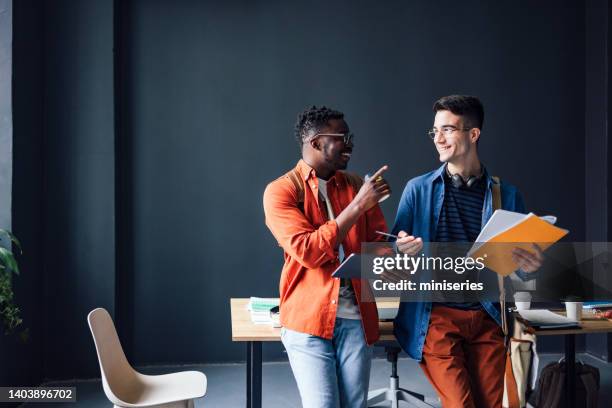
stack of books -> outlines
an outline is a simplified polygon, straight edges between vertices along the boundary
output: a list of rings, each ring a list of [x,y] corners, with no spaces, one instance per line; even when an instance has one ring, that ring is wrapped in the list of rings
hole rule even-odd
[[[280,327],[277,320],[275,323],[275,319],[273,319],[271,312],[270,312],[272,308],[279,306],[279,299],[268,298],[250,297],[250,300],[248,304],[248,309],[250,312],[251,319],[254,324],[265,324],[272,325],[275,327]]]

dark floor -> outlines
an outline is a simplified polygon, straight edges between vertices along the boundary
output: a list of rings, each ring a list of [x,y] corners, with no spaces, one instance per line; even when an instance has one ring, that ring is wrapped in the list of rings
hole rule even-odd
[[[196,407],[220,407],[225,408],[242,407],[246,406],[245,387],[246,376],[244,363],[216,365],[185,366],[177,367],[146,367],[139,370],[144,373],[157,374],[188,370],[200,370],[206,374],[208,382],[208,389],[205,397],[196,401]],[[280,408],[301,407],[297,388],[287,361],[277,363],[263,363],[263,408]],[[53,383],[53,385],[77,386],[77,403],[53,404],[25,404],[22,406],[31,408],[54,407],[111,407],[112,405],[106,398],[99,380]],[[440,406],[435,393],[421,372],[416,362],[409,359],[400,359],[398,366],[401,387],[417,391],[425,395],[429,403],[435,406]],[[612,363],[606,364],[588,355],[578,355],[577,358],[600,369],[601,381],[599,400],[600,407],[611,406],[605,401],[612,401]],[[388,386],[391,365],[384,359],[373,360],[370,386],[371,390]],[[562,355],[540,355],[540,369],[550,362],[558,360]],[[408,407],[407,403],[399,405]]]

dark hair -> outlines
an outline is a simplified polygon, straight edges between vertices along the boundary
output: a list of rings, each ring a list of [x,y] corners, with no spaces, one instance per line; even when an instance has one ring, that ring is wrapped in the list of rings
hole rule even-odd
[[[306,109],[298,115],[295,127],[295,136],[299,146],[302,147],[303,144],[309,132],[313,130],[316,132],[320,131],[322,127],[326,125],[330,119],[344,119],[344,113],[323,106],[319,107],[313,105],[312,107]]]
[[[460,95],[451,95],[449,96],[444,96],[436,101],[433,106],[433,112],[435,113],[439,111],[446,110],[451,112],[456,115],[464,117],[464,126],[474,128],[482,129],[484,118],[484,109],[480,100],[476,96]]]

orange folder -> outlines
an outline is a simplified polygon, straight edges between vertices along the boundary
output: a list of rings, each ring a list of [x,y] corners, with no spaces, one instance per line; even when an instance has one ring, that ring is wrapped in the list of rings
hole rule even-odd
[[[518,269],[518,265],[512,260],[512,251],[518,247],[534,253],[533,243],[537,244],[543,251],[567,234],[569,231],[555,226],[544,220],[534,214],[530,213],[521,221],[508,229],[501,232],[491,238],[476,249],[470,252],[469,256],[473,258],[482,257],[485,265],[490,269],[503,276],[507,276]]]

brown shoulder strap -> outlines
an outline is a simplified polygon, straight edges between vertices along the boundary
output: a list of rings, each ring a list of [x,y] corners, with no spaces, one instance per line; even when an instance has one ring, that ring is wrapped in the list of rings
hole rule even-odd
[[[348,183],[352,186],[356,194],[358,192],[363,184],[363,179],[357,175],[347,172],[343,172],[346,178]]]
[[[500,293],[500,312],[502,323],[502,328],[504,335],[507,349],[506,354],[505,377],[505,385],[509,408],[520,408],[520,402],[516,380],[514,376],[511,357],[511,347],[507,316],[504,281],[504,277],[498,274],[498,282]],[[492,196],[492,206],[494,211],[502,208],[501,195],[501,187],[499,177],[493,175]]]
[[[294,169],[287,173],[287,177],[291,180],[294,185],[296,189],[297,197],[297,203],[299,208],[304,202],[304,186],[300,176],[298,170],[294,168]]]
[[[505,296],[504,277],[498,274],[498,283],[500,294],[500,312],[502,323],[502,329],[507,341],[509,334],[508,325],[506,313],[506,301]],[[498,176],[493,176],[492,178],[494,182],[492,186],[492,201],[493,211],[501,208],[501,195],[500,180]]]
[[[500,181],[499,177],[495,176],[492,177],[492,178],[494,182],[492,186],[492,191],[493,195],[492,199],[493,209],[494,211],[502,208],[501,197],[501,190]]]

